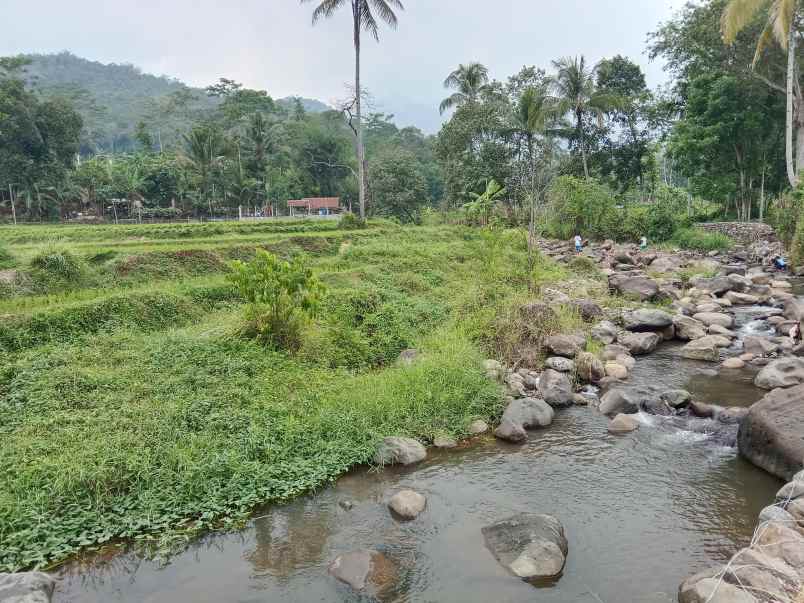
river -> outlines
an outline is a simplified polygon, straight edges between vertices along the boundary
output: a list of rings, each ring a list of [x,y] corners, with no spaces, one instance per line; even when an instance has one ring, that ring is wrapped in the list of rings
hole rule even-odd
[[[728,559],[734,551],[749,543],[759,511],[771,501],[781,482],[738,457],[734,447],[724,446],[699,419],[688,424],[643,414],[641,429],[624,437],[608,435],[606,418],[583,406],[557,412],[555,422],[546,429],[531,432],[526,444],[514,447],[484,436],[455,451],[433,451],[425,462],[410,468],[356,469],[320,492],[263,511],[240,533],[207,535],[164,565],[143,559],[133,552],[71,563],[63,568],[54,602],[222,603],[362,601],[326,573],[328,564],[337,554],[360,548],[378,548],[399,566],[397,585],[383,596],[383,602],[511,602],[674,603],[679,583],[690,574]],[[553,585],[537,588],[510,576],[485,549],[480,527],[519,511],[553,514],[563,522],[570,544],[564,575]],[[712,374],[713,365],[677,358],[677,345],[666,344],[653,354],[639,359],[630,381],[660,390],[686,387],[697,400],[731,406],[748,406],[764,394],[752,386],[750,371]],[[392,493],[410,487],[428,496],[427,510],[415,521],[403,523],[392,518],[385,504]],[[743,331],[760,328],[748,313],[740,323]],[[344,501],[354,503],[350,511],[341,507]]]

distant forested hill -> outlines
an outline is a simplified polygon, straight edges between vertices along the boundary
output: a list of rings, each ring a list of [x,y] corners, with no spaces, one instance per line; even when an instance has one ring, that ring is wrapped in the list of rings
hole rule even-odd
[[[81,142],[82,153],[118,151],[130,150],[136,146],[135,134],[140,123],[146,128],[152,138],[166,146],[173,146],[193,122],[210,112],[219,104],[219,99],[207,96],[205,90],[190,87],[175,79],[147,74],[130,64],[106,64],[81,58],[67,52],[56,54],[35,54],[25,55],[31,62],[25,69],[28,84],[45,96],[66,96],[73,102],[83,118],[85,126]],[[325,111],[330,108],[319,100],[301,98],[301,102],[306,111],[313,113]],[[294,102],[293,97],[277,101],[280,106],[292,109]]]

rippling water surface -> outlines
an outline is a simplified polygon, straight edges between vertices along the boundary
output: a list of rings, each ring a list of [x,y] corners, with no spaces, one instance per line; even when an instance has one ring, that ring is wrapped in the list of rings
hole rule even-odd
[[[606,433],[607,419],[584,407],[558,412],[555,423],[547,429],[533,432],[524,446],[509,446],[486,437],[461,450],[431,453],[427,461],[415,467],[377,471],[357,470],[341,478],[334,486],[284,506],[268,508],[241,533],[208,536],[163,567],[130,553],[65,568],[55,602],[296,602],[361,600],[326,574],[327,565],[337,554],[362,547],[378,547],[400,566],[398,586],[383,600],[401,602],[445,602],[654,603],[675,601],[678,583],[689,574],[724,560],[749,541],[759,510],[770,502],[781,483],[738,457],[733,449],[718,445],[704,433],[675,428],[647,415],[639,431],[621,438]],[[554,586],[538,589],[509,575],[484,547],[480,527],[520,510],[553,514],[563,522],[570,543],[566,572]],[[748,405],[763,395],[750,385],[750,375],[712,377],[699,372],[708,365],[676,357],[677,347],[669,346],[638,362],[634,380],[662,388],[688,387],[700,400],[728,405]],[[413,488],[427,495],[428,509],[414,522],[400,523],[391,517],[384,503],[399,488]],[[355,506],[347,512],[338,504],[350,500]]]

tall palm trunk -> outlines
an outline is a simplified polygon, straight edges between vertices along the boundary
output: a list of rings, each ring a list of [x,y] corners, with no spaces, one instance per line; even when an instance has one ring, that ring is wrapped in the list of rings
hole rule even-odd
[[[354,35],[355,57],[355,95],[356,131],[356,147],[358,164],[359,192],[359,207],[361,219],[365,219],[366,204],[365,169],[363,136],[362,117],[362,105],[360,75],[361,25],[361,19],[359,3],[353,0]]]
[[[585,179],[589,181],[589,173],[586,153],[584,132],[583,131],[582,114],[579,110],[576,114],[576,119],[579,141],[581,153],[584,172]]]
[[[791,24],[788,36],[788,52],[786,86],[786,126],[785,133],[787,174],[791,186],[795,187],[798,181],[798,176],[794,165],[793,148],[794,108],[794,86],[796,55],[796,46],[795,27]],[[798,152],[798,156],[799,166],[804,157],[804,150],[799,147]]]

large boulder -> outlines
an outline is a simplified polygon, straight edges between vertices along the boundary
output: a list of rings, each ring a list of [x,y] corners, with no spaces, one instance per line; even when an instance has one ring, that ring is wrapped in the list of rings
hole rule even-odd
[[[393,586],[397,573],[396,566],[377,550],[359,550],[340,555],[333,560],[328,569],[329,573],[340,581],[346,584],[359,593],[366,593],[373,597],[381,594]]]
[[[722,347],[722,337],[711,335],[691,341],[684,346],[680,351],[680,355],[684,358],[714,362],[719,361],[720,355],[719,348]]]
[[[555,518],[549,515],[526,513],[520,513],[481,529],[487,547],[501,565],[523,580],[554,578],[562,573],[568,551],[568,544],[562,524]]]
[[[717,295],[721,295],[733,289],[735,284],[727,277],[723,276],[724,277],[715,277],[711,278],[697,277],[692,278],[690,282],[695,288],[706,293]]]
[[[651,399],[650,395],[635,389],[624,389],[618,388],[607,391],[601,398],[600,404],[598,408],[601,413],[608,416],[613,416],[619,414],[633,414],[638,412],[643,402]]]
[[[804,384],[787,389],[778,389],[771,392],[751,407],[746,418],[741,423],[738,434],[738,446],[740,453],[754,464],[783,479],[789,480],[801,469],[804,461]]]
[[[666,312],[656,309],[645,308],[623,313],[623,323],[626,329],[630,331],[640,332],[651,331],[660,331],[673,324],[673,317]]]
[[[784,317],[790,320],[797,321],[804,320],[804,299],[800,298],[791,298],[785,302],[784,313]]]
[[[553,408],[544,401],[533,398],[523,398],[511,401],[502,415],[500,424],[494,432],[495,436],[504,440],[517,443],[522,442],[527,438],[526,429],[545,427],[551,424],[554,417]]]
[[[576,368],[576,373],[579,379],[585,383],[595,383],[606,376],[605,367],[599,358],[592,353],[583,351],[578,353],[575,360]]]
[[[743,352],[752,354],[756,357],[760,357],[769,355],[775,353],[779,348],[778,344],[777,344],[766,337],[750,336],[746,336],[743,340]]]
[[[759,603],[759,600],[747,591],[720,579],[720,575],[724,572],[724,568],[713,568],[694,575],[683,582],[679,588],[678,599],[679,603]]]
[[[757,296],[746,293],[742,293],[734,291],[730,291],[723,296],[726,299],[734,305],[752,305],[757,304],[761,299]]]
[[[804,535],[791,527],[777,523],[766,524],[763,530],[758,531],[754,546],[770,557],[782,560],[804,576]]]
[[[726,328],[731,328],[734,323],[733,317],[727,314],[718,312],[700,312],[693,315],[693,318],[707,326],[707,327],[716,324]]]
[[[55,580],[49,575],[42,572],[21,572],[19,573],[0,573],[0,602],[5,603],[50,603],[55,587]]]
[[[689,341],[704,337],[707,333],[706,325],[699,321],[689,316],[679,314],[672,317],[675,328],[675,334],[677,339]]]
[[[804,358],[798,357],[787,357],[775,360],[766,365],[758,374],[755,379],[755,386],[765,389],[770,389],[792,387],[804,383]]]
[[[561,372],[570,373],[575,371],[575,362],[571,359],[560,356],[555,356],[546,359],[544,364],[546,368]]]
[[[633,355],[645,355],[653,352],[662,340],[662,336],[658,334],[649,332],[643,333],[624,333],[619,336],[618,342],[626,348]]]
[[[555,371],[547,368],[540,376],[538,390],[544,401],[551,406],[561,408],[573,405],[573,388],[572,383],[566,373]]]
[[[574,335],[554,335],[547,338],[544,345],[546,349],[555,355],[573,359],[579,350],[583,348],[585,341],[583,337]]]
[[[610,422],[607,429],[611,433],[617,435],[631,432],[637,430],[639,427],[639,423],[633,415],[625,414],[617,414]]]
[[[611,290],[615,291],[623,296],[641,301],[647,301],[653,299],[659,292],[659,286],[655,281],[647,277],[618,275],[613,275],[609,279],[609,285]]]
[[[425,446],[415,439],[403,437],[386,437],[379,444],[373,458],[373,462],[378,465],[385,465],[398,464],[407,465],[419,462],[425,459],[427,454]]]
[[[745,591],[753,593],[762,593],[773,600],[790,601],[798,594],[801,581],[795,569],[780,559],[771,557],[760,550],[752,548],[746,548],[741,550],[732,557],[724,577],[725,581],[736,586],[741,586]]]
[[[661,256],[653,260],[650,264],[650,270],[659,273],[665,273],[672,272],[679,268],[680,264],[679,260],[670,256]]]

